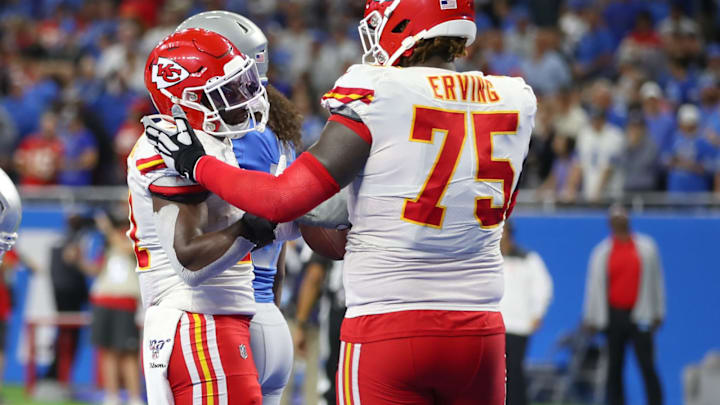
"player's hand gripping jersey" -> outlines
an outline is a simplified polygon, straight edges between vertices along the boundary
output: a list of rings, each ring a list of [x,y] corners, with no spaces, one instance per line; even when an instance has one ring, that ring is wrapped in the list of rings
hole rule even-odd
[[[201,186],[182,177],[174,170],[167,167],[143,134],[128,159],[128,176],[131,227],[128,234],[133,243],[137,258],[143,305],[147,307],[154,305],[182,310],[187,312],[209,314],[254,314],[255,310],[252,285],[253,273],[249,254],[230,268],[196,286],[187,285],[174,271],[158,236],[158,232],[170,232],[153,211],[153,194],[178,201],[189,198],[205,198],[207,227],[203,232],[212,232],[225,228],[240,219],[244,212],[209,193]],[[197,130],[197,136],[209,154],[229,164],[238,166],[229,139],[220,140]]]
[[[350,221],[353,225],[349,235],[345,259],[348,317],[408,310],[442,310],[495,311],[503,293],[502,262],[499,246],[503,222],[512,209],[515,191],[528,150],[536,109],[536,100],[530,87],[520,78],[485,76],[479,72],[460,73],[442,69],[421,67],[403,68],[354,65],[337,81],[336,87],[323,97],[324,104],[333,114],[331,120],[340,121],[352,128],[372,145],[364,170],[352,184],[349,202]]]

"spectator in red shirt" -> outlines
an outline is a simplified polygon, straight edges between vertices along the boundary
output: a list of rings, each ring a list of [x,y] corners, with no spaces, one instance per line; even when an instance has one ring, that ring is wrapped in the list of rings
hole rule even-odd
[[[660,35],[653,29],[653,20],[651,15],[648,11],[644,11],[637,14],[634,29],[622,40],[617,54],[618,62],[622,64],[628,64],[642,67],[652,77],[656,77],[661,74],[664,67],[664,56],[662,52],[662,41]]]
[[[631,232],[627,211],[622,206],[613,206],[610,211],[611,236],[602,241],[593,251],[589,265],[583,321],[588,330],[606,330],[609,358],[607,385],[607,396],[609,405],[624,405],[623,372],[626,345],[632,342],[643,377],[648,405],[662,405],[662,392],[654,361],[654,333],[663,321],[665,314],[665,300],[664,283],[658,250],[653,240],[648,236]]]
[[[58,174],[63,158],[63,146],[58,134],[59,119],[56,113],[49,111],[43,114],[41,121],[41,127],[39,132],[28,136],[21,142],[14,156],[15,165],[20,177],[20,185],[49,185],[56,184]]]
[[[143,134],[144,128],[140,121],[142,117],[152,113],[152,107],[147,99],[140,99],[131,105],[127,118],[115,135],[113,142],[113,147],[116,159],[118,163],[118,167],[115,174],[124,181],[127,170],[127,159],[136,143],[139,137]]]

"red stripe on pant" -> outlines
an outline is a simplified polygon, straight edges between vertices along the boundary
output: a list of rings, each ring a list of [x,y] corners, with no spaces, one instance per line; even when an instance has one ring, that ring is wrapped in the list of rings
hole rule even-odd
[[[227,405],[259,405],[263,402],[257,374],[250,349],[249,317],[238,315],[214,315],[214,339],[212,339],[213,328],[207,325],[204,314],[186,313],[178,325],[168,370],[168,377],[174,397],[175,405],[193,405],[193,389],[202,391],[202,399],[197,403],[219,405],[218,390],[220,383],[227,387]],[[221,382],[217,379],[221,369],[215,370],[211,353],[219,354],[218,368],[221,362],[225,377]],[[182,338],[182,323],[188,323],[187,339]],[[188,367],[196,368],[197,378],[194,384]],[[189,363],[186,363],[183,348],[183,341],[192,354],[187,353]],[[209,351],[211,342],[213,351]],[[210,396],[207,391],[213,391]],[[203,370],[204,363],[206,372]]]
[[[168,367],[168,380],[173,394],[175,405],[193,405],[193,388],[192,379],[189,372],[183,352],[181,332],[181,326],[183,319],[178,322],[176,329],[172,352]],[[184,317],[191,318],[188,314],[182,316]]]
[[[195,318],[192,313],[186,313],[189,320],[189,340],[195,367],[199,376],[202,393],[202,405],[206,405],[206,398],[208,394],[207,385],[205,381],[205,376],[201,367],[200,364],[198,349],[196,342],[195,331],[197,326],[197,322]]]
[[[341,346],[340,361],[339,368],[336,374],[336,398],[337,404],[346,405],[360,405],[355,403],[353,388],[353,363],[355,360],[355,344],[342,342]]]

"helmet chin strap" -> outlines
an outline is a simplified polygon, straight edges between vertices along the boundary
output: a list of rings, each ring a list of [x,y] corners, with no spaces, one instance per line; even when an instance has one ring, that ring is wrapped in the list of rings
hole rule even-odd
[[[264,98],[259,98],[256,102],[248,106],[248,117],[246,121],[240,124],[233,125],[225,123],[224,120],[220,119],[221,125],[232,134],[225,136],[232,139],[239,139],[245,136],[245,134],[251,131],[261,132],[265,132],[268,115],[262,111],[266,110],[264,105],[269,104]],[[258,121],[256,117],[257,112],[263,117]]]
[[[392,66],[406,51],[410,50],[415,46],[418,41],[422,40],[427,33],[427,30],[423,30],[414,36],[410,37],[406,37],[402,42],[400,47],[396,51],[386,62],[383,66]]]

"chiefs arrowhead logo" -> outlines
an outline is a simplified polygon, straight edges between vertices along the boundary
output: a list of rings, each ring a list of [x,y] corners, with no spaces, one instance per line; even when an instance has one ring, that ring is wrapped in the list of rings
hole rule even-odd
[[[165,89],[179,83],[189,77],[189,72],[176,62],[166,58],[159,57],[157,63],[152,66],[152,82],[157,84],[158,89]]]

